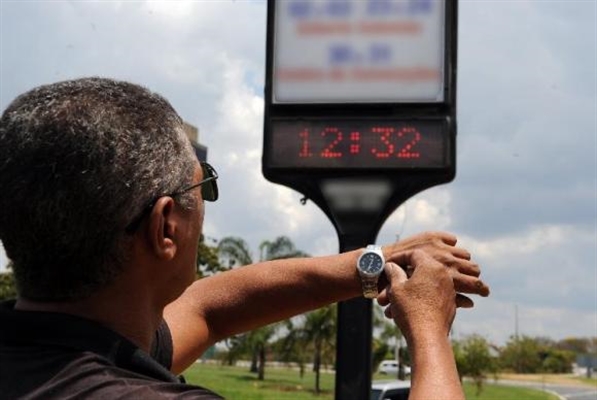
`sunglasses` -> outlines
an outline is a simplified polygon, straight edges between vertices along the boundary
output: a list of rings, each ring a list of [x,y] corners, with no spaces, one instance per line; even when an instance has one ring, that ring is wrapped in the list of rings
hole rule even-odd
[[[218,174],[212,166],[206,162],[201,161],[200,163],[203,173],[204,179],[197,183],[190,186],[174,192],[161,195],[152,200],[143,210],[143,211],[126,226],[125,231],[126,233],[131,234],[137,230],[145,216],[150,213],[158,199],[165,196],[172,197],[179,196],[199,187],[201,187],[201,192],[203,200],[213,202],[217,200],[219,195],[217,184]]]
[[[218,179],[218,175],[214,168],[209,164],[205,162],[200,162],[201,167],[203,172],[204,179],[197,183],[192,185],[179,191],[164,195],[172,197],[178,196],[188,192],[196,188],[201,187],[202,198],[206,201],[215,202],[218,198],[218,189],[216,181]]]

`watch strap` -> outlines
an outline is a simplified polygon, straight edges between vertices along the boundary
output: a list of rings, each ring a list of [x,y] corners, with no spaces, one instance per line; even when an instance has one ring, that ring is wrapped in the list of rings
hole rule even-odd
[[[377,298],[378,294],[378,281],[377,277],[375,278],[369,278],[361,277],[363,296],[368,299],[373,299]]]

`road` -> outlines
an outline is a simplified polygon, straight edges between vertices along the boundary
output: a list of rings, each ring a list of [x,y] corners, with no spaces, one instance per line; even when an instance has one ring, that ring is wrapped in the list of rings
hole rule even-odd
[[[593,387],[580,385],[576,386],[543,383],[537,382],[526,382],[510,380],[499,380],[496,382],[492,380],[488,380],[488,383],[492,383],[510,386],[522,386],[531,388],[550,392],[557,395],[564,400],[597,400],[597,388]]]

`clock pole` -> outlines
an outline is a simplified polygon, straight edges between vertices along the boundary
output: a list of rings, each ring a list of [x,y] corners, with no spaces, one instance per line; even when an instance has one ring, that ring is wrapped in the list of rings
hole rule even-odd
[[[372,371],[371,355],[372,351],[372,301],[364,298],[361,297],[338,303],[336,362],[335,399],[368,399],[370,394],[370,387]],[[356,233],[351,235],[339,235],[340,247],[340,253],[360,248],[369,243],[374,243],[377,232],[364,231],[360,234]]]
[[[344,252],[373,244],[381,227],[391,213],[408,198],[425,189],[451,181],[456,175],[456,80],[457,0],[392,0],[375,2],[350,0],[340,2],[292,0],[280,1],[268,0],[262,172],[268,180],[294,189],[316,204],[331,221],[338,235],[340,251]],[[335,400],[362,400],[370,397],[372,369],[372,302],[364,297],[339,303],[338,319]]]

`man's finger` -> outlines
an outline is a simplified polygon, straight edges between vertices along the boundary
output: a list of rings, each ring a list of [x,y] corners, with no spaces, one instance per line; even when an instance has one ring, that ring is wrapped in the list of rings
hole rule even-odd
[[[387,318],[392,319],[393,319],[393,315],[392,312],[391,307],[386,307],[384,310],[384,314]]]
[[[471,260],[471,254],[465,249],[457,247],[453,247],[451,250],[452,253],[455,257],[466,260]]]
[[[474,306],[474,302],[469,298],[457,292],[456,297],[456,306],[460,308],[471,308]]]
[[[466,293],[479,295],[485,297],[490,294],[490,289],[483,281],[478,278],[471,276],[459,273],[456,271],[454,271],[453,280],[454,278],[454,286],[456,291]]]
[[[396,263],[390,262],[385,263],[385,273],[390,283],[391,284],[398,283],[402,283],[406,282],[408,278],[407,275],[403,269],[399,267]]]
[[[476,263],[468,260],[453,258],[455,259],[447,259],[442,263],[449,267],[457,270],[461,273],[468,275],[474,276],[475,277],[479,277],[481,273],[480,266]]]
[[[444,243],[450,246],[455,246],[457,242],[457,237],[454,235],[450,233],[446,232],[436,232],[435,234],[440,236],[443,243]]]
[[[383,307],[388,305],[390,303],[387,292],[387,288],[384,288],[379,294],[377,298],[377,301],[379,305]]]

